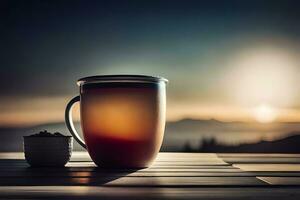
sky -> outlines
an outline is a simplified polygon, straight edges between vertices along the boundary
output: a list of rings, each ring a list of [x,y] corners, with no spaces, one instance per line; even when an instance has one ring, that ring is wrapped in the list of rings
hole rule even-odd
[[[78,94],[77,80],[82,77],[93,75],[118,74],[133,74],[158,75],[169,79],[167,91],[167,120],[176,120],[188,117],[193,118],[216,119],[226,121],[258,121],[262,123],[276,121],[300,121],[300,86],[299,82],[300,68],[300,49],[299,2],[290,0],[264,1],[188,1],[167,0],[161,1],[46,1],[16,1],[1,1],[0,6],[1,19],[0,48],[0,126],[20,126],[63,121],[65,106],[69,99]]]

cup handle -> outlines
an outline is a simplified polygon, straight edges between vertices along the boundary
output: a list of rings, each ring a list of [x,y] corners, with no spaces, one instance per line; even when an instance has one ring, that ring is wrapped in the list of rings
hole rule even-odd
[[[80,96],[77,96],[70,100],[66,107],[65,114],[65,122],[67,127],[71,134],[75,139],[82,147],[86,149],[86,145],[85,143],[80,137],[75,129],[74,124],[72,118],[72,110],[74,103],[79,102],[80,100]]]

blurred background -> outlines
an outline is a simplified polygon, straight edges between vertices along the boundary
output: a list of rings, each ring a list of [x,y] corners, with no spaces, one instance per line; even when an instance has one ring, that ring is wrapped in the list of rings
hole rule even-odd
[[[47,1],[17,1],[0,1],[1,28],[0,41],[0,151],[22,151],[22,137],[45,129],[69,134],[64,124],[64,110],[68,101],[79,92],[75,81],[83,76],[113,74],[138,74],[163,76],[169,80],[167,99],[167,124],[162,151],[211,152],[300,152],[300,86],[299,82],[300,68],[300,2],[288,0],[240,1],[230,0],[190,1],[165,0],[137,1],[77,1]],[[73,118],[79,121],[78,106]],[[77,122],[77,130],[81,127]],[[76,151],[81,149],[76,145]]]

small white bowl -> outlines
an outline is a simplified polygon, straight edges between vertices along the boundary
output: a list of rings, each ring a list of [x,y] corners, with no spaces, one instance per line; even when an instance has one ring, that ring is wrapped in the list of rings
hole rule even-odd
[[[72,153],[73,145],[72,136],[24,136],[24,152],[26,161],[33,167],[38,166],[42,167],[51,166],[64,166],[70,159]]]

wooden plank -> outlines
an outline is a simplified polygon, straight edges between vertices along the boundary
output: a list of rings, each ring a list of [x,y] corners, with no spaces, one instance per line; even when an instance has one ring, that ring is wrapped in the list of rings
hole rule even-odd
[[[252,175],[256,177],[262,176],[275,177],[300,177],[300,172],[291,172],[287,171],[285,172],[269,171],[250,171],[252,172],[247,172],[245,173],[250,173]]]
[[[240,188],[220,188],[216,187],[194,188],[140,188],[120,187],[114,188],[110,187],[76,186],[27,186],[25,187],[15,186],[13,187],[0,187],[0,197],[3,199],[70,199],[74,200],[81,199],[125,199],[123,200],[132,199],[144,200],[147,199],[201,199],[218,200],[222,199],[226,200],[239,199],[247,200],[251,199],[268,200],[280,200],[288,198],[290,200],[298,200],[300,196],[300,190],[297,188],[265,188],[261,187],[257,188],[246,188],[248,187]]]
[[[216,156],[216,154],[210,153],[206,154],[192,153],[159,153],[154,163],[155,164],[163,164],[175,162],[179,164],[183,164],[185,163],[189,164],[210,165],[224,165],[228,164],[226,163],[221,159]],[[70,161],[73,162],[92,162],[92,161],[87,152],[74,152],[73,151],[72,156]],[[24,160],[24,153],[22,152],[14,152],[10,153],[0,153],[0,159]]]
[[[7,165],[0,165],[0,174],[8,174],[15,173],[19,172],[24,174],[24,170],[28,173],[33,174],[38,171],[38,174],[46,174],[48,173],[53,175],[57,173],[63,174],[67,174],[70,172],[75,172],[91,173],[98,172],[106,174],[121,173],[126,174],[131,173],[136,170],[125,169],[121,170],[120,169],[112,170],[103,169],[95,168],[93,163],[87,162],[74,162],[69,165],[73,165],[73,167],[57,168],[28,168],[28,166],[23,159],[23,161],[19,160],[15,161],[14,159],[7,163]],[[212,172],[215,173],[224,173],[237,172],[241,172],[241,170],[230,166],[178,166],[166,167],[154,166],[147,169],[138,170],[135,174],[148,174],[148,176],[154,176],[153,174],[165,173],[169,173],[168,176],[176,176],[177,173],[182,173],[185,175],[193,173],[201,173],[203,174]]]
[[[28,178],[20,177],[2,177],[0,184],[2,186],[52,186],[56,185],[69,186],[75,185],[96,186],[127,187],[187,187],[210,186],[223,186],[221,187],[230,186],[258,186],[267,185],[266,183],[254,177],[125,177],[122,176],[118,177],[87,177],[83,178],[73,177],[32,177]]]
[[[194,160],[196,161],[162,161],[157,161],[153,162],[152,166],[164,166],[181,165],[228,165],[230,164],[223,162],[225,161],[215,160],[200,160],[202,161],[196,160],[198,161]]]
[[[155,163],[172,162],[202,162],[206,163],[208,162],[212,164],[216,163],[221,164],[226,164],[223,160],[219,158],[214,154],[203,154],[205,155],[199,154],[198,155],[192,154],[191,155],[188,153],[159,153],[156,159],[155,158]],[[71,162],[82,161],[88,161],[86,162],[92,161],[87,153],[80,152],[80,153],[77,152],[73,153],[73,154],[71,158]]]
[[[239,172],[243,171],[237,168],[201,168],[182,168],[172,169],[158,168],[160,169],[154,168],[145,168],[147,169],[142,169],[138,171],[147,172]]]
[[[181,187],[192,186],[208,186],[212,185],[217,186],[244,186],[251,185],[253,186],[266,185],[266,184],[253,177],[191,177],[163,177],[159,178],[147,177],[142,178],[130,177],[123,177],[111,181],[104,185],[113,186],[137,186],[141,185],[146,186],[177,186]]]
[[[161,163],[156,162],[151,165],[151,168],[203,168],[230,167],[230,165],[226,164],[217,164],[207,163],[201,162],[203,163],[189,162],[159,162]],[[0,160],[0,168],[15,167],[21,167],[26,168],[24,167],[29,167],[28,163],[24,160]],[[96,167],[96,166],[93,162],[89,162],[85,161],[87,162],[70,162],[65,166],[70,167],[79,167],[77,166],[86,167]]]
[[[87,167],[68,167],[64,168],[33,168],[45,173],[62,172],[87,172],[100,171],[109,173],[110,172],[126,172],[131,173],[136,171],[137,170],[129,169],[106,169]],[[172,169],[167,169],[162,168],[160,169],[150,168],[146,168],[148,169],[142,169],[137,171],[140,172],[145,172],[149,173],[160,172],[170,172],[174,173],[183,172],[231,172],[242,172],[242,170],[237,168],[202,168],[188,169],[184,168]],[[5,172],[13,172],[24,171],[24,168],[6,168],[4,169],[0,169],[0,171]]]
[[[273,157],[278,158],[300,158],[300,154],[290,154],[282,153],[284,154],[274,153],[219,153],[215,154],[220,158],[231,157],[238,157],[251,158],[251,157],[258,158],[262,158],[260,157],[267,158]]]
[[[269,153],[271,154],[257,153],[216,153],[218,154],[212,153],[170,153],[160,152],[158,155],[157,159],[160,160],[168,160],[166,161],[175,160],[173,159],[178,160],[182,159],[185,160],[203,159],[208,158],[212,159],[214,158],[235,157],[244,157],[248,158],[253,157],[257,158],[262,157],[266,158],[264,157],[271,158],[269,157],[282,158],[300,158],[300,154],[277,154]],[[1,152],[0,155],[0,159],[24,159],[24,153],[22,152]],[[76,161],[84,161],[83,159],[88,160],[86,161],[91,161],[91,160],[87,152],[80,152],[76,151],[72,153],[71,161],[73,159],[80,159]]]
[[[59,172],[49,174],[41,173],[24,173],[20,172],[6,173],[1,173],[0,171],[0,177],[55,177],[118,177],[122,176],[131,177],[254,177],[257,175],[271,175],[269,174],[255,174],[248,172],[178,172],[174,173],[170,172],[152,172],[154,173],[140,172],[128,173],[124,172],[114,173],[105,173],[83,172],[77,172],[61,173],[57,173]],[[287,176],[286,174],[282,175],[280,176]],[[300,174],[297,175],[300,176]]]
[[[224,168],[229,167],[233,168],[231,166],[227,164],[225,165],[221,164],[223,165],[216,164],[214,165],[207,163],[201,164],[193,163],[195,164],[189,163],[185,163],[187,164],[181,163],[166,163],[164,164],[154,164],[149,167],[152,168],[171,168],[169,169],[184,168],[190,169],[197,168]],[[9,167],[20,168],[26,168],[31,166],[25,162],[17,162],[19,163],[11,162],[1,162],[0,160],[0,169],[11,168]],[[90,162],[71,162],[67,163],[66,167],[93,167],[93,168],[97,167],[94,163]]]
[[[289,172],[287,171],[296,172],[300,172],[300,164],[234,164],[233,166],[241,169],[245,171],[261,171],[278,172]]]
[[[158,164],[154,164],[149,167],[150,168],[198,168],[200,166],[208,166],[205,168],[210,168],[210,166],[218,166],[219,164],[205,163],[196,163],[192,164],[187,163],[185,166],[184,163],[179,163],[181,164],[175,163],[165,163],[164,165]],[[92,162],[70,162],[65,166],[70,167],[96,167],[96,165]],[[220,164],[221,165],[219,166],[223,166],[223,164]]]
[[[200,153],[202,154],[196,153],[168,153],[162,152],[160,153],[159,153],[156,159],[156,161],[160,162],[161,161],[192,161],[213,160],[221,160],[216,154],[212,153]],[[87,152],[73,152],[71,159],[71,161],[91,161],[91,160]]]
[[[197,167],[202,166],[230,166],[230,165],[226,163],[224,165],[224,163],[208,161],[200,161],[196,162],[190,161],[177,161],[171,162],[173,161],[167,161],[163,162],[155,161],[151,166],[155,167],[166,166],[197,166]]]
[[[300,172],[260,172],[262,171],[252,172],[239,171],[229,172],[155,172],[143,171],[129,172],[115,171],[117,172],[109,171],[97,171],[99,170],[91,171],[54,171],[48,172],[37,170],[23,170],[21,171],[0,171],[0,178],[3,177],[96,177],[100,176],[105,177],[118,177],[122,176],[137,177],[144,177],[142,176],[149,177],[237,177],[241,176],[248,177],[266,176],[269,177],[300,177]]]
[[[256,177],[263,181],[267,182],[269,184],[279,186],[287,186],[285,185],[292,186],[300,186],[300,177]]]
[[[22,160],[25,159],[24,154],[23,152],[0,152],[0,159],[18,159]]]
[[[17,165],[9,163],[3,164],[0,163],[0,170],[17,170],[30,169],[49,170],[53,169],[54,170],[75,170],[77,169],[81,170],[86,168],[87,169],[102,169],[101,167],[91,166],[86,166],[80,165],[69,167],[71,166],[67,165],[64,167],[52,167],[48,168],[44,167],[40,168],[34,168],[30,167],[27,163]],[[217,169],[229,169],[236,168],[229,165],[223,166],[225,165],[218,165],[212,166],[214,165],[210,165],[186,166],[182,165],[184,166],[178,165],[180,166],[169,166],[171,167],[165,166],[153,166],[149,168],[152,169],[163,169],[167,168],[174,169]],[[115,169],[110,169],[113,170]]]
[[[191,153],[175,152],[160,152],[158,156],[158,158],[163,157],[183,157],[181,156],[186,157],[201,158],[206,157],[216,157],[218,156],[214,153]]]
[[[223,157],[224,162],[232,164],[245,163],[249,163],[253,164],[258,163],[264,163],[269,164],[267,163],[285,164],[296,164],[300,163],[300,157],[262,157]]]
[[[300,154],[259,154],[237,153],[231,154],[227,153],[225,154],[217,154],[217,156],[224,160],[226,162],[231,164],[248,163],[254,164],[257,163],[269,163],[286,164],[290,163],[291,164],[295,164],[300,163]]]

